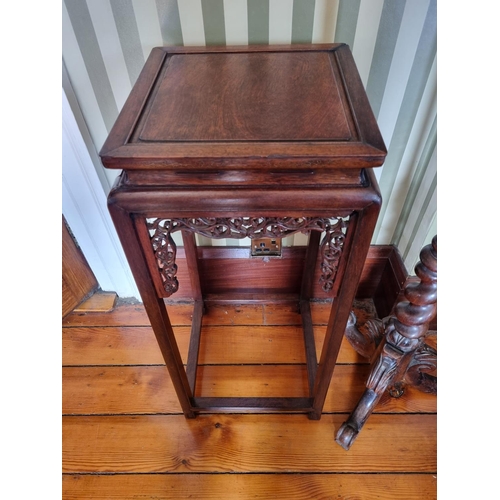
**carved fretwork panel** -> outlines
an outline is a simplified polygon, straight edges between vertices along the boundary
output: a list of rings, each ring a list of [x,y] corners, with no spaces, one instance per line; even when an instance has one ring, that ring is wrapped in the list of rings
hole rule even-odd
[[[178,290],[176,255],[176,246],[171,234],[178,231],[185,231],[216,239],[229,238],[234,239],[251,238],[281,238],[297,232],[307,233],[313,230],[325,233],[320,245],[321,263],[321,273],[320,282],[324,291],[329,293],[333,287],[343,249],[350,217],[332,217],[328,218],[308,217],[230,217],[226,218],[150,218],[145,221],[150,235],[152,247],[165,292],[169,296]]]
[[[175,262],[177,250],[176,245],[171,235],[171,231],[167,230],[156,230],[151,240],[158,267],[162,280],[162,284],[167,296],[169,296],[177,291],[179,284],[176,276],[177,272],[177,265]]]

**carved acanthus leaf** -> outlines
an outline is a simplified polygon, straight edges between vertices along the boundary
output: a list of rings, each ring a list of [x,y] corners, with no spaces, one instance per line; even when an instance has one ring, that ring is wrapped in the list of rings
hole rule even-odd
[[[425,343],[416,350],[405,374],[406,381],[421,391],[426,393],[437,394],[437,376],[433,374],[437,371],[437,351]]]

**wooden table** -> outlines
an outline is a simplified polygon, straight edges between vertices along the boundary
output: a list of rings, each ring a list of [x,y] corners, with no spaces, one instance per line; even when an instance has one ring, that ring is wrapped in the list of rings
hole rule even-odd
[[[371,168],[383,164],[386,150],[348,46],[341,44],[297,46],[213,47],[166,47],[153,49],[100,154],[105,167],[123,170],[108,197],[109,208],[185,416],[191,418],[202,412],[284,412],[307,413],[310,418],[319,420],[382,200]],[[299,231],[310,234],[302,276],[301,290],[296,298],[302,317],[309,386],[308,397],[197,397],[195,389],[204,301],[203,285],[199,279],[195,234],[213,238],[280,238]],[[192,329],[187,364],[184,368],[164,301],[178,290],[176,248],[172,234],[181,231],[194,298]],[[316,356],[310,306],[315,263],[321,266],[321,284],[334,300],[319,361]]]

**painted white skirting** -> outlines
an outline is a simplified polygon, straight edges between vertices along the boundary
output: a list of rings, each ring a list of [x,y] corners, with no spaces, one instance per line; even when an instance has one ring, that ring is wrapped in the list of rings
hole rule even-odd
[[[119,297],[133,297],[140,300],[140,296],[136,286],[108,211],[105,193],[81,134],[65,93],[63,89],[62,94],[62,205],[63,213],[102,290],[116,292]]]

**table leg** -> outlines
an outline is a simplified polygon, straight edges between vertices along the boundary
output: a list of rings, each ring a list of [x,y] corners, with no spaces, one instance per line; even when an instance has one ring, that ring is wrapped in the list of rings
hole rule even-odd
[[[195,237],[194,233],[186,231],[182,231],[183,242],[190,281],[191,282],[192,294],[195,301],[192,322],[186,369],[186,373],[191,390],[194,396],[195,390],[201,332],[202,320],[204,310],[204,305],[200,279]]]
[[[302,321],[309,387],[309,395],[313,395],[314,386],[317,370],[317,358],[310,303],[310,298],[312,297],[314,277],[321,235],[321,231],[311,231],[307,248],[302,280],[299,307]]]
[[[147,265],[140,243],[144,236],[148,237],[144,219],[140,218],[135,220],[133,215],[121,208],[111,196],[108,200],[109,210],[136,282],[153,330],[167,367],[184,414],[188,418],[194,418],[195,414],[191,408],[192,394],[165,304],[162,298],[158,297],[155,289],[154,282]]]
[[[344,248],[344,254],[348,260],[344,264],[345,271],[341,277],[338,295],[334,298],[326,331],[324,343],[319,362],[313,394],[313,410],[309,415],[309,419],[320,419],[322,411],[333,373],[346,326],[348,320],[367,253],[380,208],[380,204],[375,202],[362,210],[351,215]]]

